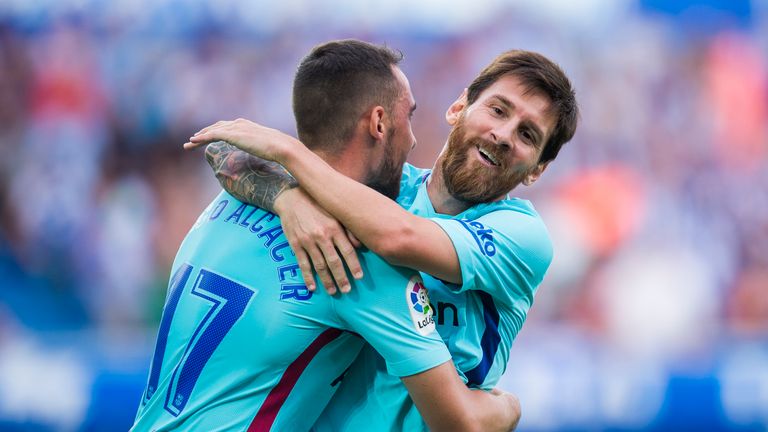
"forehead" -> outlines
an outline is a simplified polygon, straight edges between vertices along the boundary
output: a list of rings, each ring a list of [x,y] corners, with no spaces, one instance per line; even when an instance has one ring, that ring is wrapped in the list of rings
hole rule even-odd
[[[494,99],[505,100],[511,103],[517,115],[526,120],[530,121],[540,128],[545,135],[549,137],[555,125],[556,119],[555,113],[550,111],[551,103],[550,98],[540,92],[534,92],[528,91],[519,78],[513,75],[508,74],[501,77],[480,94],[476,103],[485,103]]]
[[[401,96],[400,101],[404,101],[411,105],[415,102],[410,86],[409,81],[407,77],[401,69],[397,66],[392,66],[393,72],[394,75],[401,88]]]

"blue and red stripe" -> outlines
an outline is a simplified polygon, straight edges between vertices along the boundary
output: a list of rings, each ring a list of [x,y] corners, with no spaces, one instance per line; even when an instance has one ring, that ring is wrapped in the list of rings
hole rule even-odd
[[[257,432],[268,431],[272,427],[277,416],[285,401],[308,365],[322,348],[340,336],[343,332],[339,329],[331,328],[320,334],[296,360],[289,365],[278,383],[270,392],[248,428],[248,432]]]

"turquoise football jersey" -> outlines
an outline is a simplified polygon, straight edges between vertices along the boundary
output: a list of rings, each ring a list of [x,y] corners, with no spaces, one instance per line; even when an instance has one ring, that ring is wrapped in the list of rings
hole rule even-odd
[[[433,220],[450,236],[459,259],[463,282],[462,286],[445,283],[426,274],[421,274],[434,309],[438,331],[449,349],[460,375],[470,388],[493,389],[506,368],[512,343],[523,324],[534,299],[534,295],[552,259],[551,241],[543,222],[529,201],[511,198],[496,202],[477,205],[455,216],[437,214],[428,197],[426,186],[430,171],[405,164],[398,203],[412,213]],[[420,430],[426,427],[403,386],[398,379],[387,374],[384,361],[373,350],[365,348],[346,374],[338,392],[315,425],[316,431],[355,430],[365,427],[367,431]]]
[[[366,341],[384,358],[388,372],[396,376],[407,376],[425,371],[450,359],[450,355],[435,329],[427,295],[417,272],[391,266],[367,250],[358,254],[366,278],[352,281],[352,293],[328,297],[318,280],[318,292],[308,292],[277,217],[268,211],[244,204],[223,191],[204,211],[185,238],[176,256],[147,384],[134,424],[133,431],[187,430],[202,431],[225,431],[308,430],[338,387],[341,378]]]

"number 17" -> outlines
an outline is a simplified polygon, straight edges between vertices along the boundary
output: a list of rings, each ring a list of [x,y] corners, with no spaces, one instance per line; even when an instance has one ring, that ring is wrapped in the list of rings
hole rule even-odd
[[[195,281],[190,294],[200,297],[211,302],[212,306],[196,327],[187,344],[183,355],[173,371],[164,404],[165,409],[174,416],[178,416],[184,408],[205,365],[219,345],[238,319],[242,316],[248,303],[253,295],[254,291],[238,283],[202,268]],[[184,288],[193,270],[192,265],[184,264],[173,275],[169,289],[169,297],[163,313],[146,390],[142,403],[146,404],[152,397],[157,389],[164,355],[166,350],[170,327]]]

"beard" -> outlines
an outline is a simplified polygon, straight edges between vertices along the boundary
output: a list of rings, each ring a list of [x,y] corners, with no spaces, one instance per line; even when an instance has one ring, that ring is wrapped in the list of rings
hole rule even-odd
[[[376,170],[370,176],[366,184],[368,186],[391,199],[395,201],[399,193],[403,167],[406,158],[398,157],[391,139],[395,131],[391,128],[387,140],[383,160]]]
[[[524,180],[533,167],[528,167],[524,169],[509,166],[507,153],[509,149],[479,137],[466,138],[463,115],[449,134],[446,152],[441,163],[442,175],[448,191],[453,198],[470,205],[491,202],[496,200],[513,189]],[[500,162],[499,167],[489,167],[474,159],[470,160],[470,154],[472,147],[481,147],[493,153],[494,158]]]

